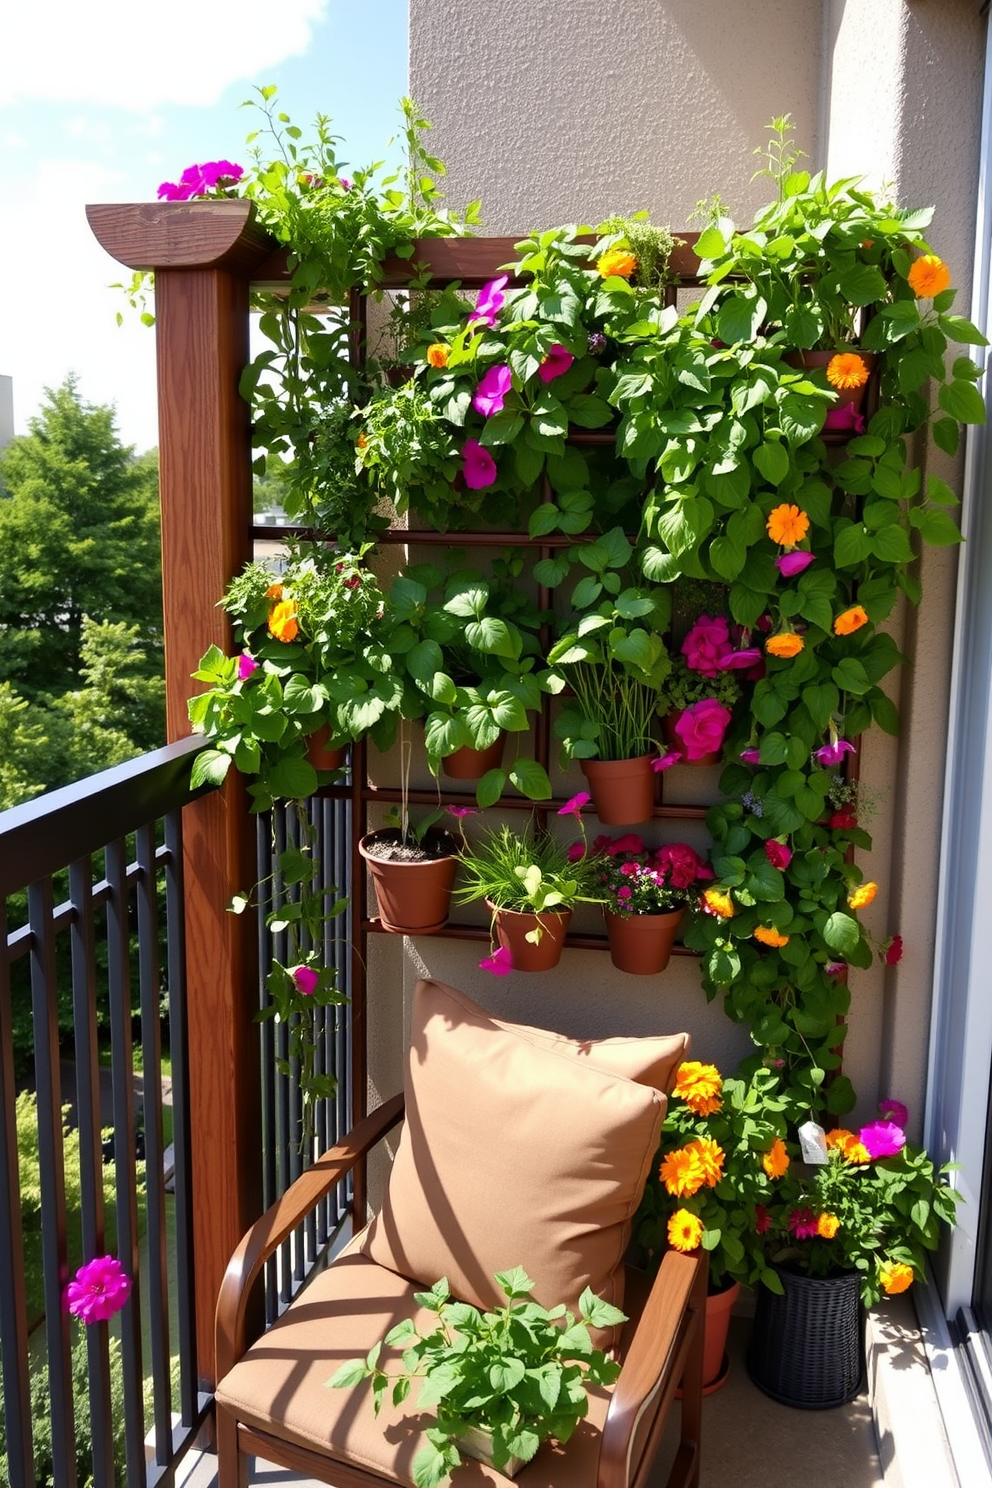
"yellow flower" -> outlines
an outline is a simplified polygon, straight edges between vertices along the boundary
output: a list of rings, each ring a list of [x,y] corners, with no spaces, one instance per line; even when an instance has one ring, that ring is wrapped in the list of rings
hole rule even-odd
[[[283,585],[277,582],[270,585],[266,591],[265,598],[269,600],[276,601],[281,600],[283,595]]]
[[[450,349],[445,343],[432,343],[427,350],[427,360],[430,366],[436,368],[445,368],[448,362]]]
[[[298,634],[297,609],[296,601],[284,600],[276,604],[270,613],[268,620],[268,628],[273,637],[282,642],[292,642]]]
[[[817,1235],[828,1240],[833,1239],[841,1225],[837,1216],[829,1212],[824,1212],[819,1215],[817,1222]]]
[[[883,1289],[887,1294],[892,1295],[903,1292],[913,1283],[914,1275],[912,1267],[904,1263],[898,1262],[886,1262],[880,1267],[879,1279]]]
[[[858,910],[871,904],[874,900],[878,891],[878,885],[871,880],[858,886],[849,894],[847,902],[852,909]]]
[[[720,1096],[722,1081],[716,1066],[695,1061],[686,1061],[681,1064],[678,1071],[673,1093],[683,1100],[695,1115],[708,1116],[720,1110],[722,1106]]]
[[[826,1134],[826,1143],[829,1149],[838,1150],[846,1161],[853,1164],[863,1164],[870,1161],[870,1155],[865,1147],[854,1133],[844,1129],[835,1129]]]
[[[765,644],[765,648],[768,653],[776,657],[788,659],[797,655],[804,649],[804,641],[801,636],[793,632],[785,631],[770,637]]]
[[[869,618],[864,608],[860,605],[855,605],[846,610],[836,617],[833,628],[836,635],[843,636],[855,632],[868,622]]]
[[[858,1141],[855,1134],[846,1129],[836,1128],[825,1134],[825,1141],[828,1149],[836,1149],[842,1152],[849,1143]]]
[[[718,1143],[712,1139],[704,1137],[691,1142],[685,1150],[695,1155],[703,1172],[705,1186],[714,1187],[723,1175],[724,1154]]]
[[[869,369],[862,357],[854,352],[834,354],[826,369],[826,376],[829,383],[838,390],[849,390],[861,388],[869,379]]]
[[[776,1179],[783,1176],[787,1171],[790,1165],[790,1159],[784,1143],[781,1138],[776,1138],[771,1147],[762,1157],[762,1165],[769,1178]]]
[[[672,1214],[669,1220],[667,1230],[669,1243],[673,1248],[683,1252],[688,1252],[697,1249],[703,1234],[703,1225],[698,1216],[684,1209],[679,1209]]]
[[[918,298],[932,298],[950,287],[951,277],[949,269],[937,255],[927,254],[916,260],[911,267],[907,276],[908,282]]]
[[[783,503],[770,512],[766,524],[768,534],[772,541],[781,546],[793,547],[802,542],[808,531],[810,523],[808,515],[797,506]]]
[[[359,432],[356,442],[356,448],[360,451],[364,450],[368,444],[368,439],[364,432]]]
[[[631,251],[615,247],[608,250],[597,260],[596,267],[599,273],[603,278],[618,277],[629,279],[637,269],[638,263],[636,256]]]
[[[703,897],[706,908],[718,917],[728,919],[734,916],[735,908],[729,892],[713,888],[705,891]]]
[[[690,1146],[670,1152],[666,1155],[659,1170],[659,1174],[668,1192],[678,1197],[691,1196],[704,1186],[706,1175],[699,1153]]]
[[[758,925],[753,932],[753,938],[765,945],[776,948],[786,945],[789,940],[789,936],[781,934],[776,928]]]

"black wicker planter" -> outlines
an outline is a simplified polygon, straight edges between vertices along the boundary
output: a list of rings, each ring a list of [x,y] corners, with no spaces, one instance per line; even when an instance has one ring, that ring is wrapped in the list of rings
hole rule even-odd
[[[747,1370],[753,1382],[766,1394],[783,1404],[804,1409],[829,1409],[845,1404],[859,1392],[864,1374],[864,1312],[860,1302],[860,1278],[857,1272],[826,1278],[813,1278],[774,1266],[785,1290],[781,1297],[759,1284],[753,1330],[747,1357]]]

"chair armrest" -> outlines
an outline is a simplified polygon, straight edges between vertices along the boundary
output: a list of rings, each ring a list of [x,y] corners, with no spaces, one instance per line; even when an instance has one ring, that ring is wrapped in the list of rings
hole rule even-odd
[[[218,1295],[215,1330],[217,1379],[221,1379],[245,1352],[245,1317],[250,1291],[266,1260],[326,1194],[404,1117],[404,1097],[401,1092],[360,1121],[340,1142],[319,1157],[253,1225],[243,1237],[227,1267]]]
[[[630,1480],[631,1456],[645,1413],[656,1403],[659,1393],[671,1383],[673,1389],[679,1380],[670,1378],[677,1363],[686,1312],[697,1311],[696,1326],[702,1328],[706,1291],[706,1259],[669,1249],[665,1253],[627,1352],[614,1389],[602,1435],[599,1460],[598,1488],[625,1488]]]

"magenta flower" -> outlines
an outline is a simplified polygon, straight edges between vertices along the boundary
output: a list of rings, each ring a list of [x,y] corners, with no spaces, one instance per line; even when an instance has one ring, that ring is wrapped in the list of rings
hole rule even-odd
[[[718,674],[722,657],[732,650],[729,637],[728,621],[722,616],[712,618],[701,614],[684,639],[681,650],[689,667],[703,675],[712,677]]]
[[[65,1289],[63,1303],[67,1310],[86,1324],[106,1321],[124,1307],[130,1294],[132,1282],[116,1257],[102,1256],[95,1258],[81,1266]]]
[[[654,855],[655,864],[661,870],[661,881],[670,883],[673,888],[684,889],[696,881],[709,879],[713,877],[712,871],[703,862],[689,845],[682,843],[673,843],[661,846]]]
[[[584,842],[580,841],[576,841],[571,844],[567,851],[567,860],[572,863],[582,860],[586,854],[586,846]]]
[[[725,734],[731,720],[731,710],[714,698],[705,698],[684,708],[675,724],[675,731],[683,746],[687,760],[695,761],[721,748]]]
[[[770,1213],[766,1207],[760,1203],[755,1205],[755,1231],[759,1234],[763,1234],[767,1232],[771,1225],[771,1217]]]
[[[802,1206],[793,1210],[788,1218],[787,1227],[797,1240],[815,1238],[818,1233],[818,1222],[817,1217],[809,1207]]]
[[[587,792],[581,791],[571,798],[556,812],[560,816],[574,815],[578,820],[583,807],[589,803],[592,796]]]
[[[760,764],[760,751],[758,748],[750,747],[740,752],[739,758],[746,764],[754,766]]]
[[[502,309],[505,301],[504,289],[508,281],[508,275],[504,274],[486,284],[480,291],[474,311],[468,317],[470,324],[477,324],[492,327],[495,323],[498,312]]]
[[[846,754],[856,752],[854,745],[843,739],[837,739],[813,752],[813,758],[821,765],[825,767],[834,767],[840,764]]]
[[[242,652],[238,659],[238,679],[241,681],[247,681],[251,676],[259,667],[260,663],[256,660],[247,652]]]
[[[824,425],[824,430],[861,434],[864,430],[865,425],[863,416],[857,412],[852,403],[843,403],[828,410]]]
[[[763,653],[760,648],[753,647],[726,653],[717,662],[719,671],[742,670],[758,665],[763,659]]]
[[[617,899],[621,901],[629,900],[633,894],[633,890],[627,885],[623,885],[617,889],[616,894]]]
[[[502,411],[506,395],[510,392],[512,375],[509,365],[497,365],[489,368],[481,379],[471,404],[475,410],[487,417]]]
[[[574,356],[566,347],[559,343],[553,343],[538,369],[538,376],[544,383],[548,384],[568,371],[574,361]]]
[[[682,752],[676,749],[670,749],[651,760],[651,768],[656,773],[662,772],[679,763],[682,758]]]
[[[787,869],[793,857],[793,851],[788,845],[775,839],[769,839],[764,844],[764,850],[769,863],[775,868],[781,870]]]
[[[184,201],[208,195],[213,191],[224,190],[242,178],[244,172],[241,166],[226,160],[221,160],[188,167],[182,174],[178,183],[162,183],[158,189],[158,198],[170,201]]]
[[[478,813],[477,808],[469,806],[449,805],[445,807],[446,812],[456,819],[461,819]]]
[[[858,1139],[864,1146],[873,1160],[894,1156],[905,1146],[906,1140],[905,1134],[901,1127],[890,1121],[877,1121],[861,1128]]]
[[[641,855],[645,850],[645,844],[643,839],[640,835],[633,833],[627,833],[616,839],[603,839],[606,853],[614,857],[627,852]]]
[[[847,972],[847,963],[843,961],[832,960],[825,962],[824,969],[825,973],[832,978],[839,978]]]
[[[349,178],[339,177],[339,186],[346,192],[351,191],[351,182]]]
[[[474,490],[485,489],[495,482],[497,475],[497,467],[490,453],[476,440],[468,439],[462,449],[463,465],[463,475],[466,486]]]
[[[319,972],[314,968],[307,965],[299,965],[291,970],[290,974],[297,991],[307,997],[312,996],[316,989],[319,981]]]
[[[480,961],[479,968],[486,971],[491,975],[499,977],[509,975],[513,969],[511,953],[505,947],[499,946],[491,956]]]
[[[879,1103],[878,1108],[882,1115],[892,1121],[897,1127],[904,1128],[908,1121],[908,1110],[903,1103],[893,1099],[886,1099]]]
[[[782,554],[775,559],[775,565],[783,577],[790,578],[800,575],[815,559],[814,553],[799,550],[794,550]]]

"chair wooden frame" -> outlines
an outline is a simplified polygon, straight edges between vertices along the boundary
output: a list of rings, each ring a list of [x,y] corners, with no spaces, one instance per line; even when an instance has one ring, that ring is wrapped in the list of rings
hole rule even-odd
[[[702,1256],[666,1252],[642,1311],[630,1335],[602,1433],[596,1488],[643,1488],[659,1446],[676,1388],[682,1384],[681,1437],[666,1488],[698,1488],[702,1400],[703,1331],[707,1269]],[[230,1261],[220,1289],[216,1313],[216,1367],[219,1381],[246,1353],[249,1298],[264,1263],[313,1208],[403,1118],[404,1098],[398,1094],[357,1124],[343,1140],[317,1160],[247,1232]],[[217,1402],[218,1488],[248,1488],[248,1455],[257,1455],[337,1488],[397,1488],[388,1478],[244,1424],[227,1406]]]

